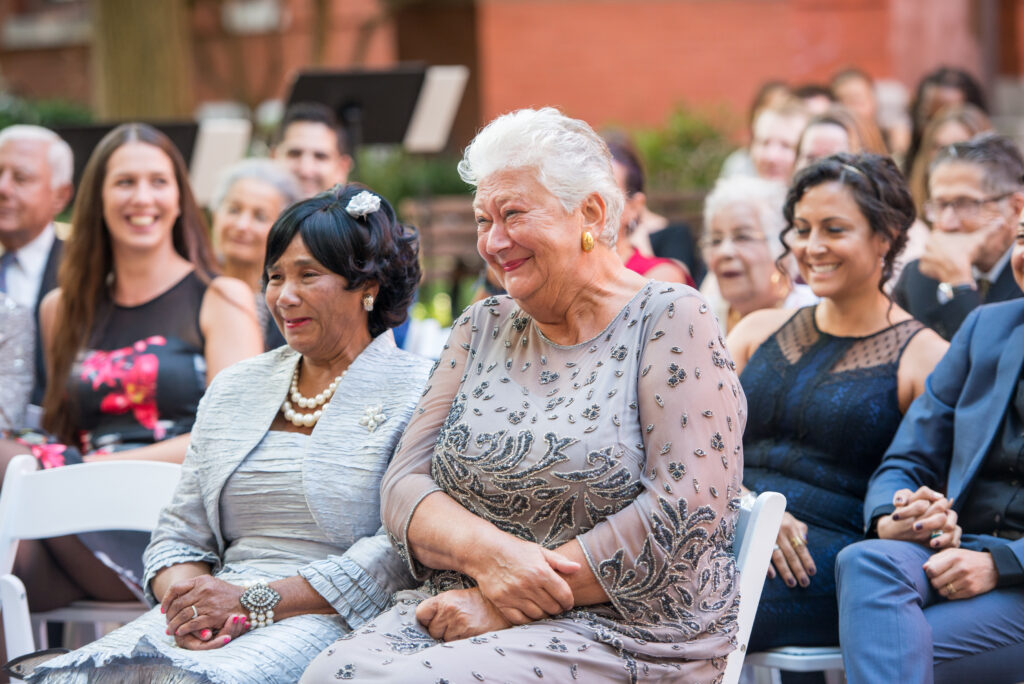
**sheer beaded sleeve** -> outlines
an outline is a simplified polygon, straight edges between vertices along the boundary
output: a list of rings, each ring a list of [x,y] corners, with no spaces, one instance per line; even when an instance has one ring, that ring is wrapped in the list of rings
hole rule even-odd
[[[704,300],[692,293],[673,298],[660,298],[661,312],[654,311],[638,334],[639,374],[634,419],[639,421],[645,458],[640,482],[643,488],[634,501],[578,537],[590,565],[614,605],[642,637],[647,629],[676,631],[682,641],[706,634],[731,634],[738,602],[737,579],[732,546],[742,472],[742,437],[746,414],[746,402],[723,341],[719,326]]]
[[[441,489],[431,476],[431,461],[436,441],[450,411],[466,371],[467,360],[474,354],[470,349],[471,333],[470,314],[468,309],[457,321],[439,359],[432,369],[422,396],[410,420],[391,464],[382,479],[381,518],[390,535],[392,542],[416,579],[426,579],[429,570],[414,560],[408,551],[407,530],[415,508],[428,495]]]

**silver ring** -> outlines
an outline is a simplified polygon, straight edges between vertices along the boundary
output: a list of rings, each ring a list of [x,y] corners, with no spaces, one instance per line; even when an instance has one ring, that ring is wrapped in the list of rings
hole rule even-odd
[[[193,613],[193,619],[197,619],[199,616],[199,614],[194,604],[191,606]]]
[[[775,551],[779,551],[780,549],[779,545],[777,544],[776,543],[773,547],[773,552]]]

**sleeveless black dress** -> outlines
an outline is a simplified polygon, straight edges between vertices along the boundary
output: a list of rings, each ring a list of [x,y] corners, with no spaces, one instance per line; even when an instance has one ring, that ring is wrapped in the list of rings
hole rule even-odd
[[[69,377],[68,388],[78,420],[81,453],[105,450],[118,451],[147,445],[191,432],[199,402],[205,391],[206,368],[203,337],[199,324],[199,313],[207,284],[193,271],[164,293],[145,303],[131,307],[112,305],[98,316],[86,349],[79,356]],[[114,531],[78,535],[82,542],[111,566],[132,590],[138,590],[142,575],[142,555],[151,535],[137,532]],[[66,463],[74,462],[74,449],[64,451]]]
[[[739,379],[748,399],[748,418],[744,439],[744,484],[753,491],[779,491],[787,497],[787,511],[809,526],[807,546],[817,567],[808,587],[788,588],[780,578],[766,580],[750,642],[751,651],[785,645],[834,645],[838,643],[838,618],[834,574],[835,557],[843,547],[863,538],[863,502],[869,478],[878,466],[901,421],[897,376],[900,358],[908,342],[925,326],[912,318],[865,337],[837,337],[818,330],[814,317],[816,307],[801,308],[755,351]]]

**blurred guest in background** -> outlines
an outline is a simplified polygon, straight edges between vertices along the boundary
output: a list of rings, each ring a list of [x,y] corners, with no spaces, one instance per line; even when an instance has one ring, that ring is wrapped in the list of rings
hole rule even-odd
[[[792,96],[789,88],[784,82],[777,80],[770,80],[762,83],[755,95],[748,111],[747,122],[748,144],[732,152],[726,159],[720,172],[720,177],[730,177],[734,175],[756,175],[750,156],[749,144],[754,138],[754,124],[763,109],[781,104]]]
[[[992,133],[984,133],[966,142],[956,143],[939,150],[929,172],[929,197],[924,206],[925,217],[932,229],[920,258],[907,264],[893,291],[894,301],[947,340],[951,339],[970,311],[982,304],[1022,297],[1008,263],[1024,200],[1024,160],[1011,140]]]
[[[753,177],[739,176],[720,180],[705,200],[704,215],[705,224],[701,247],[709,272],[701,288],[726,331],[732,329],[738,321],[751,312],[763,308],[794,308],[810,304],[817,300],[808,286],[794,283],[792,258],[777,262],[784,252],[780,237],[785,225],[782,210],[786,190],[781,184]]]
[[[978,134],[992,130],[992,124],[986,113],[974,105],[964,103],[946,106],[939,110],[924,128],[917,155],[908,177],[908,182],[920,216],[924,215],[924,205],[928,196],[928,171],[939,149],[958,142],[966,142]]]
[[[840,105],[832,105],[829,109],[811,118],[801,135],[798,150],[796,170],[799,170],[821,159],[841,152],[852,153],[867,152],[877,154],[887,154],[880,132],[873,123],[863,123],[848,110]]]
[[[828,86],[816,83],[808,83],[794,88],[792,92],[794,96],[803,102],[804,107],[809,115],[814,116],[824,113],[836,102],[834,94]]]
[[[918,84],[911,106],[912,131],[910,145],[907,151],[903,166],[904,173],[909,176],[913,169],[921,149],[924,130],[933,117],[943,108],[952,105],[971,104],[988,115],[988,109],[982,88],[975,78],[964,70],[950,67],[941,67],[926,75]]]
[[[631,239],[638,231],[638,225],[644,217],[646,206],[646,197],[644,193],[644,173],[637,154],[624,143],[612,141],[607,143],[612,157],[612,166],[616,181],[625,198],[625,202],[616,243],[616,249],[627,268],[653,280],[684,283],[696,287],[688,269],[684,264],[669,258],[648,256],[632,243]],[[675,240],[680,243],[678,249],[683,252],[688,244],[691,248],[690,259],[694,259],[693,241],[685,224],[661,228],[659,232],[672,229]],[[667,225],[667,219],[653,214],[653,219],[661,219]]]
[[[788,184],[795,167],[798,142],[809,118],[806,109],[799,99],[791,98],[780,104],[764,108],[760,113],[754,123],[750,155],[757,176],[766,179]]]
[[[192,195],[183,158],[168,138],[148,124],[120,125],[101,140],[86,165],[75,203],[71,231],[59,277],[60,287],[47,295],[41,309],[42,334],[50,376],[44,403],[44,426],[50,434],[25,434],[17,441],[0,442],[0,473],[14,454],[32,452],[44,468],[112,459],[183,461],[199,402],[209,381],[223,368],[263,350],[250,287],[232,278],[214,277],[216,266],[202,214]],[[126,600],[138,591],[148,534],[111,532],[21,543],[16,564],[18,577],[24,578],[32,610],[49,610],[79,599]],[[102,563],[92,552],[105,555]]]
[[[303,197],[310,197],[337,184],[345,185],[354,164],[346,132],[331,109],[323,104],[311,102],[299,102],[289,107],[284,116],[271,152],[273,158],[284,163],[298,179]]]
[[[878,105],[873,81],[868,74],[858,68],[847,68],[835,73],[830,82],[830,88],[838,103],[846,108],[865,124],[878,125],[877,120]]]
[[[299,199],[300,190],[294,177],[284,166],[270,160],[249,159],[238,163],[224,171],[219,181],[212,200],[214,246],[224,275],[236,278],[248,284],[257,300],[256,305],[266,349],[271,349],[286,343],[268,311],[263,294],[262,281],[267,236],[271,227],[283,210]]]
[[[798,173],[786,198],[784,239],[804,278],[821,301],[814,306],[793,310],[767,308],[749,315],[731,331],[728,340],[750,406],[744,441],[745,461],[744,484],[751,492],[778,491],[786,495],[787,505],[748,648],[756,650],[784,645],[829,645],[838,642],[838,618],[833,567],[837,552],[863,537],[862,512],[867,483],[898,428],[901,415],[924,389],[925,379],[947,347],[943,340],[893,304],[882,288],[914,217],[913,203],[900,172],[888,156],[842,154],[822,160]]]
[[[38,126],[12,125],[0,131],[0,246],[4,247],[0,259],[0,293],[6,293],[10,302],[30,311],[34,340],[32,404],[42,404],[46,375],[38,329],[39,307],[44,296],[56,286],[63,243],[55,233],[54,220],[65,208],[72,195],[73,156],[70,146],[54,132]],[[21,407],[20,414],[24,417],[25,407]]]

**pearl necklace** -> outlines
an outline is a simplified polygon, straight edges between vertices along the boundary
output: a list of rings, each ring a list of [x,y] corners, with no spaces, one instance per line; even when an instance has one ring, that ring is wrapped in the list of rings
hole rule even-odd
[[[297,365],[292,377],[290,392],[290,402],[287,398],[282,405],[282,409],[285,419],[300,427],[311,427],[316,424],[326,409],[338,385],[347,372],[347,369],[334,379],[325,390],[311,398],[306,398],[298,392],[299,366]],[[316,408],[311,413],[305,413],[298,411],[293,408],[292,402],[300,408]]]

